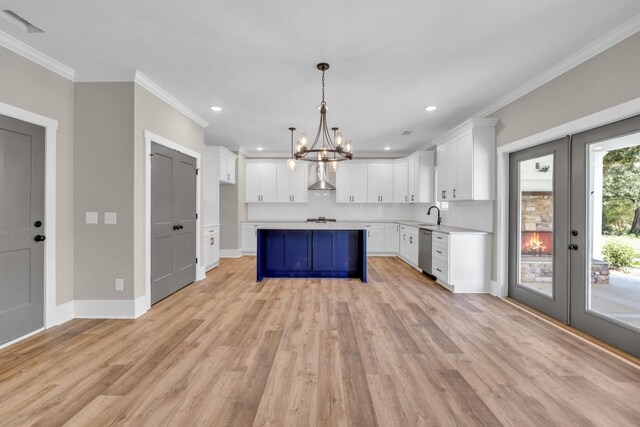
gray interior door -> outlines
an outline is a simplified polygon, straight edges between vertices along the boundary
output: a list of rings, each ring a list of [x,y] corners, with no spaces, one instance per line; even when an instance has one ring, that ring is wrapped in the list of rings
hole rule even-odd
[[[192,158],[153,142],[151,162],[151,300],[152,304],[170,295],[195,280],[196,272],[196,161]]]
[[[568,300],[569,294],[567,273],[568,263],[569,187],[569,137],[510,154],[509,281],[509,296],[512,298],[566,323],[569,322]]]
[[[44,223],[44,128],[0,115],[0,344],[4,343],[38,329],[44,327]]]
[[[571,296],[571,322],[573,326],[640,358],[640,239],[636,236],[640,211],[640,115],[625,120],[572,136],[571,199]],[[625,247],[632,260],[626,266],[614,258],[615,251]],[[611,227],[616,223],[617,229]]]

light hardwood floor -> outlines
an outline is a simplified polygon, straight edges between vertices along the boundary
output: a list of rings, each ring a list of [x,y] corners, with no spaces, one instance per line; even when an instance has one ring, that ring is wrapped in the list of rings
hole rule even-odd
[[[139,320],[75,320],[0,351],[0,425],[9,425],[206,425],[389,426],[416,425],[609,426],[640,425],[640,370],[494,297],[486,295],[455,295],[442,289],[396,258],[369,258],[369,285],[353,280],[314,279],[272,280],[255,284],[255,258],[247,257],[237,260],[226,260],[203,281],[193,284],[155,306]]]

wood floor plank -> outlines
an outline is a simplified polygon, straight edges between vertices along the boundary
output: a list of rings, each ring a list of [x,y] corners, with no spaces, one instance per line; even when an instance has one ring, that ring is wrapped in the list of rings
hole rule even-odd
[[[0,351],[0,425],[147,425],[366,426],[452,426],[477,425],[536,426],[581,426],[640,425],[640,370],[505,302],[489,295],[459,295],[450,293],[397,258],[369,258],[369,284],[353,279],[271,279],[255,283],[255,257],[225,260],[203,280],[189,286],[153,306],[149,312],[137,320],[73,320]]]

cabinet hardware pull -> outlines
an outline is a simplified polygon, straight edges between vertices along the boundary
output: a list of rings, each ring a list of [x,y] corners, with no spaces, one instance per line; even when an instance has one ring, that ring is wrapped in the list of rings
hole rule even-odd
[[[454,187],[453,192],[453,198],[456,198],[456,190]]]
[[[436,251],[437,253],[442,254],[442,252],[440,251]]]
[[[437,268],[436,269],[437,271],[441,272],[443,271]]]

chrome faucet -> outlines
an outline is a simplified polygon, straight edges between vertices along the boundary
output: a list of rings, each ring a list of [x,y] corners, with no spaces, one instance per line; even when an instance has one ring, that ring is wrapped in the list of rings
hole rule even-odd
[[[437,221],[437,225],[441,225],[441,221],[442,221],[441,217],[440,210],[437,206],[431,206],[428,210],[427,215],[430,215],[432,209],[436,209],[438,214]]]

